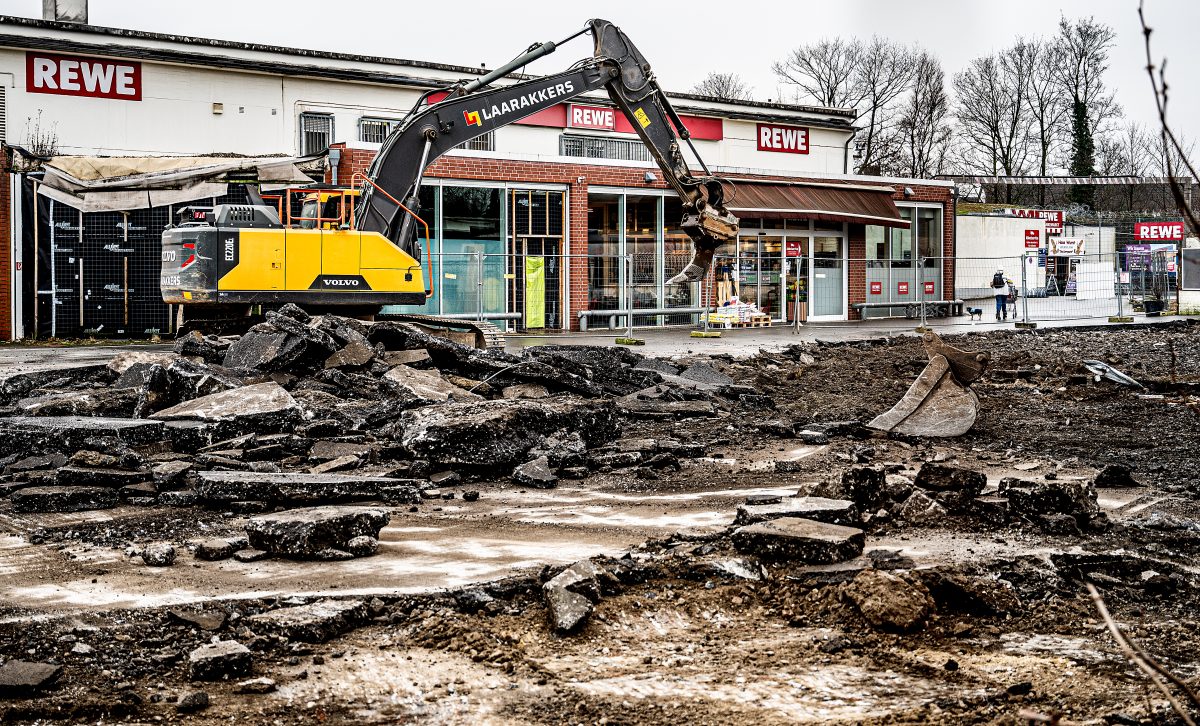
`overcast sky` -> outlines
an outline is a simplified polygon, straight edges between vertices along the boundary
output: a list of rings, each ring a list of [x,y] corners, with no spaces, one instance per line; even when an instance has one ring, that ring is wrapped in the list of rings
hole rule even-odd
[[[769,68],[795,46],[825,37],[882,35],[906,43],[918,43],[939,55],[949,78],[972,58],[1004,48],[1018,36],[1052,34],[1060,17],[1092,15],[1113,27],[1118,35],[1107,80],[1129,117],[1148,124],[1155,121],[1135,0],[1005,0],[997,3],[974,0],[833,0],[826,2],[760,2],[755,0],[670,2],[615,0],[593,4],[532,0],[519,3],[466,0],[429,2],[294,0],[267,3],[248,0],[205,0],[199,3],[164,0],[90,0],[90,23],[97,25],[460,64],[496,67],[536,41],[558,40],[576,30],[593,13],[620,25],[649,59],[665,89],[686,91],[711,70],[736,72],[752,85],[755,99],[791,99],[792,92],[779,87]],[[1169,57],[1173,125],[1191,138],[1200,138],[1200,0],[1146,0],[1156,57]],[[535,73],[554,73],[591,52],[587,39],[579,39],[528,69]],[[40,18],[42,0],[0,0],[0,13]]]

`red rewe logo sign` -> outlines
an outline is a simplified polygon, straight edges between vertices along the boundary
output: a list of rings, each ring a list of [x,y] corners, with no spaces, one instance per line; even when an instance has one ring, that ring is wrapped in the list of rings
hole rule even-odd
[[[574,128],[581,128],[616,131],[616,118],[615,109],[610,108],[578,105],[573,104],[569,106],[568,126]]]
[[[117,99],[135,101],[140,101],[142,96],[141,77],[141,66],[140,62],[75,56],[58,55],[29,51],[26,55],[26,88],[27,92]]]
[[[903,295],[909,294],[909,282],[898,282],[897,287],[897,293]]]
[[[1135,224],[1135,238],[1140,241],[1161,241],[1165,242],[1176,241],[1184,241],[1184,227],[1183,222],[1140,222]]]
[[[870,294],[875,295],[882,294],[882,282],[876,281],[872,281],[870,284]]]
[[[786,126],[760,123],[757,127],[757,147],[759,151],[809,154],[809,129],[805,127]]]
[[[1046,222],[1046,232],[1050,235],[1061,235],[1063,230],[1064,216],[1064,210],[1031,209],[1027,208],[1009,208],[1004,211],[1010,215],[1030,219],[1044,219]]]

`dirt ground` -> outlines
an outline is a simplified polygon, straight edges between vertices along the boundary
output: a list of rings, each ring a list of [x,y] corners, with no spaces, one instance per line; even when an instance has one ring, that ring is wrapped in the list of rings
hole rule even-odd
[[[998,332],[947,337],[946,343],[991,354],[989,373],[974,385],[983,409],[971,433],[951,440],[867,437],[854,426],[837,427],[828,444],[804,445],[790,433],[803,425],[868,420],[896,402],[927,360],[915,337],[837,344],[804,344],[770,354],[713,357],[714,367],[772,397],[775,409],[747,407],[712,418],[668,420],[622,419],[622,434],[700,443],[708,455],[643,479],[619,469],[544,491],[524,490],[508,481],[465,481],[456,498],[415,512],[397,508],[375,559],[287,566],[202,563],[184,554],[176,565],[150,574],[123,554],[130,544],[165,539],[181,547],[197,536],[239,531],[245,518],[222,512],[121,507],[99,516],[17,515],[0,507],[0,657],[62,664],[57,686],[33,698],[0,698],[0,722],[540,724],[1027,723],[1029,714],[1095,724],[1177,723],[1162,697],[1117,650],[1083,585],[1094,582],[1123,629],[1162,664],[1193,685],[1200,676],[1200,506],[1200,434],[1200,325],[1181,324],[1125,329]],[[736,551],[725,534],[745,496],[813,490],[858,463],[909,476],[933,460],[985,472],[991,490],[1006,476],[1085,482],[1108,463],[1128,466],[1141,486],[1097,491],[1106,525],[1056,534],[1034,518],[956,514],[918,525],[886,515],[868,519],[865,555],[849,562],[819,566],[759,561]],[[318,645],[255,632],[244,623],[254,614],[323,597],[363,599],[369,616],[350,631]],[[541,585],[567,563],[595,556],[611,575],[590,619],[578,633],[560,636],[549,627]],[[253,651],[253,676],[275,681],[270,693],[238,693],[238,679],[196,684],[188,679],[187,653],[217,638],[242,642]],[[856,596],[861,571],[886,572],[896,590],[871,595],[884,601],[902,591],[923,601],[928,616],[911,628],[879,626]],[[1140,380],[1144,390],[1091,379],[1079,365],[1082,358],[1102,361]],[[191,690],[205,690],[212,705],[197,713],[181,714],[174,701]],[[171,610],[224,615],[220,628],[206,630],[171,614]],[[460,501],[466,488],[482,492],[478,504]]]

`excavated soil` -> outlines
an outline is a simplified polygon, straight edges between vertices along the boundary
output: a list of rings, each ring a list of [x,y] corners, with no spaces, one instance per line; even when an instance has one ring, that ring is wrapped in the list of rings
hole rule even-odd
[[[1141,328],[992,333],[944,338],[949,344],[991,353],[990,373],[974,385],[983,409],[973,431],[952,441],[872,437],[846,426],[826,444],[805,445],[790,433],[808,424],[869,420],[899,399],[926,360],[918,338],[796,346],[777,353],[710,359],[715,368],[773,398],[775,409],[746,406],[705,419],[621,419],[622,437],[668,438],[704,445],[706,456],[651,473],[618,468],[541,492],[498,480],[468,480],[438,507],[395,507],[376,559],[306,564],[300,574],[252,565],[235,591],[217,571],[183,553],[177,565],[150,573],[124,556],[124,547],[148,540],[186,541],[240,530],[245,517],[214,511],[120,508],[100,517],[53,518],[0,512],[0,574],[8,583],[0,600],[0,659],[57,662],[64,668],[55,686],[30,697],[0,697],[0,722],[553,724],[1026,723],[1031,716],[1073,723],[1176,723],[1164,699],[1116,649],[1084,588],[1094,582],[1125,632],[1166,667],[1193,684],[1200,675],[1200,509],[1197,505],[1200,326],[1181,323]],[[867,521],[867,552],[854,561],[824,567],[763,561],[735,552],[723,531],[746,494],[793,492],[835,478],[857,462],[910,476],[931,460],[986,473],[990,488],[1007,476],[1086,481],[1107,464],[1126,465],[1141,486],[1097,491],[1107,526],[1057,534],[1020,515],[1003,521],[961,514],[920,525],[883,515]],[[320,594],[361,599],[366,610],[354,629],[319,645],[257,632],[245,624],[253,614],[316,600]],[[561,636],[550,628],[540,585],[571,561],[599,553],[613,578],[581,631]],[[928,598],[926,619],[908,631],[870,623],[851,583],[865,567],[890,573]],[[216,638],[244,643],[253,651],[253,677],[271,678],[277,689],[265,694],[237,693],[236,679],[199,683],[187,679],[188,652]],[[468,543],[432,565],[427,587],[390,563],[353,580],[350,568],[432,554]],[[1097,359],[1136,378],[1145,390],[1094,380],[1079,366],[1082,359]],[[166,604],[225,615],[220,629],[204,630],[171,614]],[[174,700],[190,690],[205,690],[212,705],[198,713],[180,714]],[[97,588],[125,588],[111,608],[87,605],[88,577]],[[473,578],[460,572],[497,557],[502,566]],[[531,547],[530,554],[500,555],[501,543]],[[474,505],[460,501],[467,488],[482,492]],[[78,600],[48,593],[68,586]],[[896,592],[874,593],[888,607]]]

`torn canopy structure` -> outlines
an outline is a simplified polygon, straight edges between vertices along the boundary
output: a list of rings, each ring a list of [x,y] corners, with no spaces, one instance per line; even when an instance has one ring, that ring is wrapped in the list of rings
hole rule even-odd
[[[255,180],[263,190],[313,182],[307,171],[320,171],[324,162],[324,155],[304,157],[266,157],[244,158],[212,157],[134,157],[56,156],[43,163],[45,174],[38,188],[40,194],[84,212],[128,211],[182,203],[225,195],[230,181]]]

